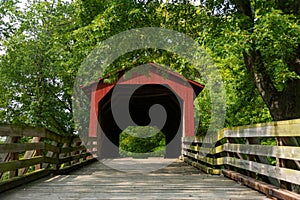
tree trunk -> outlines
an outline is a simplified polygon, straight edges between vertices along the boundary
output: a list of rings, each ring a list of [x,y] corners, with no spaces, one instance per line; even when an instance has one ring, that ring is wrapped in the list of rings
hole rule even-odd
[[[275,121],[282,120],[300,118],[300,80],[290,80],[286,83],[286,87],[282,92],[278,92],[266,71],[263,58],[259,50],[256,50],[255,43],[256,42],[252,41],[252,49],[249,53],[243,52],[244,61],[248,71],[252,78],[258,90],[269,109],[272,117]],[[231,0],[236,5],[237,11],[246,18],[242,21],[244,22],[240,24],[240,28],[244,30],[252,31],[254,27],[254,17],[252,13],[254,13],[251,6],[250,0]],[[286,62],[290,66],[290,70],[295,72],[296,74],[300,76],[300,43],[294,52],[295,57]],[[278,3],[279,8],[284,12],[287,10],[292,11],[294,8],[294,3],[298,8],[300,5],[299,1],[290,1],[289,5],[291,9],[284,7],[281,8]],[[279,4],[283,2],[282,0],[278,0]],[[298,14],[298,9],[296,13],[293,14]],[[283,5],[287,6],[286,4]]]
[[[282,120],[293,119],[300,118],[300,80],[292,80],[288,85],[284,90],[284,91],[277,94],[273,96],[271,103],[269,107],[272,117],[275,121]]]
[[[276,89],[267,72],[264,64],[264,60],[259,50],[255,49],[255,43],[256,42],[252,41],[252,50],[248,53],[245,51],[243,52],[244,62],[247,69],[252,78],[255,85],[267,106],[274,121],[291,119],[300,118],[300,80],[295,79],[287,81],[285,89],[280,92]],[[240,28],[244,30],[252,31],[254,27],[254,18],[252,14],[254,11],[252,10],[250,0],[231,0],[236,6],[238,12],[247,19],[240,24]],[[295,48],[295,55],[293,59],[287,62],[291,69],[293,71],[298,75],[300,75],[300,44],[296,50]],[[300,169],[300,165],[298,161],[285,160],[279,159],[277,165],[280,167],[284,167],[294,169]],[[278,138],[278,145],[299,146],[300,142],[300,139],[294,138]],[[292,190],[294,189],[293,185],[285,182],[281,181],[281,186],[287,189]],[[295,1],[298,7],[293,11],[298,14],[299,1]],[[285,6],[283,11],[283,12],[287,9]]]

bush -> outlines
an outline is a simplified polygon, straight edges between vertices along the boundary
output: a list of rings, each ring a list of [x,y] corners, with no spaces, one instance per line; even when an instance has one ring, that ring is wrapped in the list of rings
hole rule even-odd
[[[159,130],[155,127],[147,126],[138,126],[136,127],[132,126],[128,126],[120,135],[120,153],[121,157],[133,157],[137,158],[156,157],[160,157],[164,156],[165,152],[165,135]]]

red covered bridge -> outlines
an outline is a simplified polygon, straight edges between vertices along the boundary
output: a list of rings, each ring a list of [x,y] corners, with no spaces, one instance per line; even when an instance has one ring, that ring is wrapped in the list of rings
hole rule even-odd
[[[90,112],[89,137],[97,137],[98,149],[98,156],[102,158],[110,158],[119,156],[119,136],[123,129],[118,126],[113,115],[111,103],[113,91],[117,85],[118,89],[114,96],[117,102],[121,103],[130,95],[130,105],[127,106],[130,111],[130,116],[135,123],[140,126],[147,126],[151,120],[148,113],[151,106],[158,104],[163,106],[167,113],[166,123],[161,130],[165,134],[166,140],[166,153],[165,157],[172,158],[178,157],[181,153],[181,138],[187,136],[194,136],[194,98],[203,90],[204,86],[192,80],[185,80],[178,74],[153,63],[141,66],[139,71],[136,70],[128,76],[124,71],[119,72],[119,78],[117,82],[113,84],[104,83],[104,78],[83,88],[84,91],[90,99]],[[123,127],[132,126],[126,117],[122,118]],[[130,90],[135,90],[133,94],[128,94]],[[116,107],[124,105],[116,103]],[[121,106],[120,108],[113,108],[117,110],[122,110]],[[121,111],[116,115],[122,115]]]

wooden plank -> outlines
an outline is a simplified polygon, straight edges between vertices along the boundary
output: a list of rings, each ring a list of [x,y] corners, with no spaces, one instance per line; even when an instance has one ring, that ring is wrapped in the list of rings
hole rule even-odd
[[[293,123],[289,124],[283,124],[275,125],[267,124],[262,126],[244,127],[240,127],[228,129],[224,131],[224,133],[223,137],[232,138],[236,138],[257,137],[300,137],[300,122],[299,124]]]
[[[55,157],[46,157],[48,156],[44,157],[44,163],[50,164],[54,164],[59,165],[60,163],[60,159]],[[46,166],[48,166],[47,164]]]
[[[214,148],[205,148],[197,146],[183,145],[183,149],[188,150],[188,149],[197,152],[201,154],[217,154],[225,151],[228,152],[246,154],[250,155],[267,156],[278,158],[294,160],[300,160],[300,147],[290,146],[271,146],[267,145],[237,144],[231,144],[227,143]]]
[[[20,137],[24,136],[29,137],[44,137],[46,133],[46,129],[44,128],[23,127],[18,126],[6,125],[1,125],[0,128],[0,136],[13,136]]]
[[[60,135],[56,133],[49,130],[46,130],[45,138],[49,139],[53,141],[55,141],[62,144],[65,143],[69,143],[71,141],[76,140],[80,140],[79,136],[77,135],[69,135],[71,136]]]
[[[28,174],[16,177],[13,178],[5,181],[1,181],[0,184],[0,193],[11,189],[19,186],[25,184],[29,183],[33,181],[41,178],[46,176],[50,174],[50,173],[48,170],[42,169],[41,170],[35,171],[31,173],[28,173]]]
[[[70,166],[66,167],[63,168],[58,171],[53,171],[54,174],[66,174],[71,172],[72,171],[77,170],[83,167],[98,161],[96,158],[92,158],[92,159],[85,160],[81,162],[74,164]]]
[[[80,140],[79,136],[78,135],[68,136],[63,136],[51,131],[44,128],[34,127],[27,127],[8,125],[1,125],[0,128],[0,136],[13,136],[20,137],[24,136],[29,137],[37,137],[44,138],[44,137],[51,140],[56,141],[60,143],[66,143],[71,140]]]
[[[30,159],[18,160],[16,160],[8,162],[0,163],[0,172],[3,172],[16,170],[18,169],[27,167],[32,166],[38,164],[40,164],[44,162],[44,158],[41,156],[37,157],[35,157]]]
[[[263,126],[255,127],[243,128],[237,129],[239,128],[229,129],[229,128],[221,130],[216,137],[205,137],[205,139],[203,139],[195,137],[189,138],[185,138],[183,142],[185,144],[190,144],[194,143],[203,144],[215,144],[216,142],[221,140],[225,138],[241,138],[262,137],[300,137],[300,124],[292,124],[292,125],[270,126]]]
[[[282,168],[274,166],[259,163],[252,161],[243,160],[234,158],[226,157],[227,158],[222,158],[223,162],[223,163],[240,168],[244,169],[261,174],[270,177],[281,180],[299,185],[300,185],[300,178],[299,180],[300,175],[300,171],[286,168]]]
[[[76,155],[72,156],[69,156],[64,158],[60,158],[59,160],[59,164],[61,164],[73,161],[73,160],[77,160],[81,158],[84,158],[90,156],[90,153],[84,153]]]
[[[249,199],[258,200],[267,199],[265,196],[258,192],[250,189],[222,176],[213,176],[201,173],[199,170],[182,162],[176,161],[170,165],[150,173],[127,173],[118,171],[110,168],[104,165],[100,162],[96,162],[83,168],[64,175],[55,176],[43,179],[42,181],[37,182],[0,194],[0,198],[5,199],[16,199],[20,198],[33,200],[40,199],[48,200],[57,199],[67,199],[71,200],[80,199],[163,199],[191,199],[195,200],[202,199]],[[117,159],[112,161],[115,165],[130,169],[133,165],[138,168],[144,168],[149,164],[155,165],[165,161],[161,159],[140,159],[136,160],[132,159]]]
[[[257,138],[246,138],[246,144],[249,145],[253,144],[255,145],[260,144],[260,140]],[[247,160],[251,161],[255,161],[256,157],[261,163],[261,157],[262,156],[258,157],[254,155],[251,155],[247,154]],[[248,171],[247,170],[247,175],[253,178],[256,178],[256,173]],[[279,182],[276,180],[272,180],[272,184],[277,183]],[[262,177],[263,181],[266,177]],[[269,165],[269,161],[267,159],[267,161]],[[271,180],[271,178],[267,178],[270,180]],[[231,149],[233,149],[232,147]]]
[[[197,162],[193,161],[190,159],[186,157],[183,158],[184,162],[185,162],[191,165],[192,166],[197,168],[206,173],[206,174],[219,175],[221,174],[221,170],[219,169],[214,169],[205,165],[203,165]]]
[[[190,153],[192,152],[183,151],[183,155],[190,157],[203,162],[208,164],[212,166],[222,165],[226,164],[225,161],[226,160],[222,157],[223,158],[211,158],[199,155],[200,154]]]
[[[293,120],[289,120],[273,122],[257,124],[253,125],[242,126],[231,128],[224,128],[216,135],[201,137],[183,137],[182,139],[183,143],[187,144],[196,143],[204,143],[213,144],[227,137],[227,138],[260,137],[300,137],[300,119],[295,119]]]
[[[62,139],[57,142],[62,143],[70,143],[70,141],[73,141],[75,137],[76,138],[79,136],[75,136],[73,135],[71,136],[63,136],[60,138]]]
[[[194,143],[199,144],[211,145],[216,143],[218,141],[224,138],[225,137],[219,137],[220,133],[218,134],[217,134],[209,136],[208,135],[204,137],[202,136],[200,137],[196,136],[190,137],[192,136],[187,137],[183,137],[182,139],[182,143],[185,144],[190,144]],[[221,132],[224,130],[219,131]]]
[[[69,147],[61,148],[60,152],[63,153],[68,153],[76,151],[85,150],[85,146],[81,145],[82,146]]]
[[[60,152],[60,148],[54,145],[51,145],[55,143],[56,142],[52,142],[52,144],[48,144],[46,143],[44,144],[45,148],[44,149],[48,151],[51,151],[53,153],[59,153]],[[47,156],[49,156],[48,154]]]
[[[58,143],[56,141],[52,141],[51,144],[45,144],[45,149],[49,150],[48,151],[46,155],[44,157],[44,163],[42,165],[43,168],[48,168],[50,162],[47,162],[47,159],[50,158],[56,157],[58,155],[59,151]]]
[[[217,147],[211,148],[207,148],[199,146],[193,146],[184,144],[183,147],[184,150],[191,150],[195,152],[193,153],[199,153],[200,155],[209,154],[213,155],[216,154],[220,153],[225,151],[225,147],[224,146],[228,144],[221,145]]]
[[[300,194],[295,193],[287,190],[281,189],[272,185],[257,180],[241,174],[237,172],[229,170],[222,170],[222,174],[225,176],[230,178],[236,181],[263,193],[267,195],[267,196],[271,196],[276,198],[288,200],[299,200],[300,198]]]
[[[223,165],[229,165],[243,169],[270,177],[281,180],[300,185],[300,179],[297,177],[300,177],[300,171],[286,168],[282,168],[265,164],[258,163],[253,161],[243,160],[235,158],[228,157],[216,158],[210,158],[202,156],[189,152],[184,151],[184,155],[198,160],[208,164],[212,166]]]
[[[260,145],[256,145],[236,144],[225,144],[223,148],[224,151],[236,152],[244,154],[256,155],[261,156],[267,156],[280,158],[294,160],[300,160],[300,147],[286,146],[276,146]]]
[[[5,162],[9,161],[10,157],[10,153],[2,153],[4,154],[0,154],[0,164],[1,162]],[[10,137],[6,137],[5,143],[10,143],[14,140],[11,140],[14,138]],[[3,174],[1,171],[0,174],[0,178],[1,178]]]
[[[203,138],[205,137],[191,136],[185,136],[187,137],[182,137],[182,142],[186,144],[197,143],[201,143],[203,142]]]
[[[8,160],[19,160],[19,152],[14,152],[10,153],[10,159]],[[12,177],[18,176],[18,169],[12,169],[9,173],[9,178],[14,178]],[[12,137],[12,143],[18,143],[20,139],[20,137]]]
[[[46,138],[59,143],[63,143],[60,141],[64,140],[62,138],[64,137],[54,132],[47,130],[46,129],[45,138]]]
[[[63,158],[58,158],[48,157],[44,157],[44,162],[46,163],[55,164],[59,165],[65,163],[78,159],[87,157],[91,155],[91,154],[87,152],[87,153],[80,154],[72,156],[70,156]]]
[[[33,149],[35,150],[26,151],[23,157],[23,159],[29,159],[34,157],[35,156],[41,156],[41,154],[38,155],[39,151],[40,153],[39,149]],[[27,173],[29,167],[25,167],[27,168],[23,168],[19,169],[19,175],[22,175]],[[41,139],[42,138],[36,137],[35,137],[31,140],[32,144],[34,144],[39,143]],[[40,168],[41,163],[40,163],[34,168]]]
[[[22,152],[32,150],[40,149],[44,149],[44,144],[43,142],[40,142],[36,143],[8,143],[0,144],[0,153],[5,153],[18,152]]]

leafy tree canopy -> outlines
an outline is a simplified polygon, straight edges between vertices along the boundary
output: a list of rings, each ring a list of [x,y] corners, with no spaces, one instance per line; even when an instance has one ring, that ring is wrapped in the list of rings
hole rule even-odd
[[[227,111],[226,126],[231,126],[261,122],[271,120],[271,116],[275,119],[292,118],[299,117],[300,109],[297,105],[299,94],[299,42],[300,38],[299,19],[299,1],[261,0],[254,1],[216,0],[197,1],[199,5],[191,4],[195,1],[164,1],[150,0],[146,1],[122,0],[105,1],[95,0],[88,1],[78,0],[68,2],[58,1],[30,1],[28,5],[23,11],[18,10],[14,1],[8,1],[0,6],[0,18],[10,16],[10,22],[0,21],[2,48],[6,50],[0,58],[0,86],[1,93],[0,106],[0,118],[3,123],[24,124],[43,126],[64,134],[72,134],[74,130],[71,101],[73,83],[78,69],[86,56],[102,41],[116,34],[129,29],[144,27],[159,27],[171,29],[187,34],[204,47],[214,60],[222,75],[227,93]],[[158,49],[142,49],[122,56],[111,65],[104,74],[110,74],[112,79],[106,81],[112,83],[118,69],[129,69],[135,66],[152,61],[171,67],[184,76],[206,84],[193,66],[176,54]],[[204,91],[194,105],[201,110],[200,132],[206,131],[210,117],[210,104],[208,92]]]

